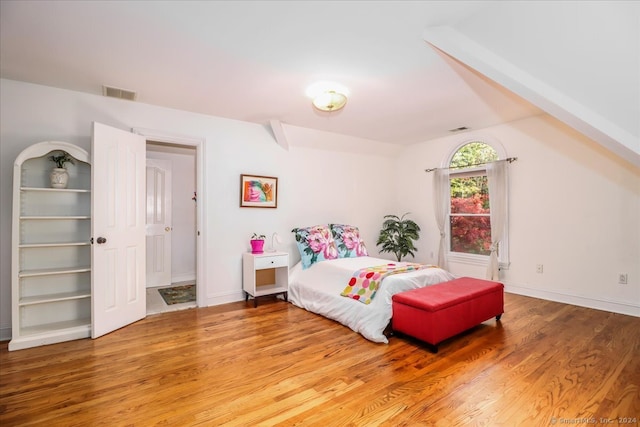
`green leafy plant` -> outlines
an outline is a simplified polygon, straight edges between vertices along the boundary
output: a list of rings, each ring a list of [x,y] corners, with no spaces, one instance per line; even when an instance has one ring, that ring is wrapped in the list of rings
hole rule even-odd
[[[413,221],[404,217],[410,213],[405,213],[401,218],[396,215],[388,215],[384,216],[385,219],[376,244],[378,246],[382,245],[381,252],[387,252],[392,253],[396,256],[398,263],[409,253],[412,257],[417,250],[413,242],[419,238],[420,227]]]
[[[55,163],[57,168],[61,168],[61,169],[65,168],[65,164],[68,163],[75,164],[75,161],[73,157],[66,152],[64,151],[59,151],[58,154],[54,154],[48,157],[49,160]]]
[[[258,235],[257,233],[253,233],[251,240],[265,240],[266,238],[266,236],[264,235]]]

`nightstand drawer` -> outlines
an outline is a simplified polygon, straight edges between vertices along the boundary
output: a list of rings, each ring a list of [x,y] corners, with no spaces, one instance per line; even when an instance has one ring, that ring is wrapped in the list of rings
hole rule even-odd
[[[254,261],[254,266],[256,270],[263,269],[281,267],[288,267],[288,255],[275,255],[273,256],[256,257]]]

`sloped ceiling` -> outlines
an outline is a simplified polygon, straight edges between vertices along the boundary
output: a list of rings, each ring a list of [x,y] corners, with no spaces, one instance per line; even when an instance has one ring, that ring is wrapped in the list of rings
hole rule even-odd
[[[640,2],[508,2],[501,6],[499,14],[483,11],[457,25],[462,31],[447,26],[427,28],[424,39],[442,51],[522,97],[635,165],[640,167]]]
[[[394,144],[413,144],[449,134],[449,130],[463,126],[478,129],[542,113],[542,109],[472,69],[452,63],[423,39],[425,29],[441,25],[474,30],[477,16],[499,16],[504,2],[482,1],[346,1],[334,2],[312,1],[36,1],[25,0],[0,2],[0,77],[101,95],[102,84],[137,91],[139,102],[262,124],[276,122]],[[307,86],[319,80],[336,81],[350,89],[350,97],[344,111],[323,114],[314,110],[305,94]],[[517,31],[507,36],[517,40]]]

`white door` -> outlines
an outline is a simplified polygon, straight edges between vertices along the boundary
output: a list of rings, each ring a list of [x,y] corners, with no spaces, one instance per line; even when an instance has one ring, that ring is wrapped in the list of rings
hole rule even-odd
[[[94,241],[92,248],[92,338],[96,338],[145,317],[146,313],[145,272],[145,184],[146,144],[145,137],[93,122],[92,154],[92,237]]]
[[[146,287],[166,286],[171,284],[171,263],[172,199],[171,162],[167,160],[153,159],[147,159],[146,164],[146,275]]]

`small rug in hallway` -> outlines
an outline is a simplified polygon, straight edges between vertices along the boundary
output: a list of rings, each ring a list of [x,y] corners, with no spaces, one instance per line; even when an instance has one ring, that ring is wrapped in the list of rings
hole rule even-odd
[[[196,287],[194,283],[190,285],[185,285],[177,286],[166,288],[158,289],[158,291],[167,305],[171,305],[181,303],[194,302],[196,299]]]

